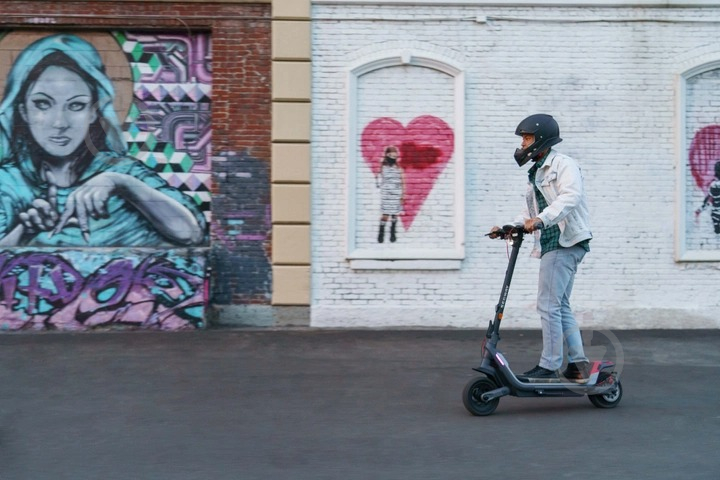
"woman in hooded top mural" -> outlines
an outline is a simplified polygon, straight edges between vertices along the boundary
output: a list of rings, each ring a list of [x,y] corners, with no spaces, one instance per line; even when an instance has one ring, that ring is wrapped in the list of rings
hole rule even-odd
[[[136,247],[163,247],[199,245],[206,241],[206,220],[193,201],[139,161],[128,156],[113,105],[114,89],[98,53],[90,43],[74,35],[61,34],[42,38],[27,47],[14,63],[8,77],[3,100],[0,106],[0,247],[25,245],[60,247],[113,246]]]

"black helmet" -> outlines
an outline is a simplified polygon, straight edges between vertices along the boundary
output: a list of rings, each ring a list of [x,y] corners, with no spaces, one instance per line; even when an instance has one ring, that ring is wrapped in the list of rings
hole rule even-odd
[[[519,136],[526,134],[532,134],[536,137],[534,143],[524,149],[517,148],[513,156],[520,167],[522,166],[542,152],[563,140],[559,137],[559,127],[553,116],[546,114],[535,114],[524,119],[516,128],[515,134]]]

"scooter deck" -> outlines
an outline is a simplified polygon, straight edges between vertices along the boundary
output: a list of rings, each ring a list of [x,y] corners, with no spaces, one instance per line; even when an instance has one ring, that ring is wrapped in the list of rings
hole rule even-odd
[[[562,378],[524,378],[520,376],[516,378],[522,383],[537,384],[561,384],[579,386],[577,385],[583,386],[588,384],[588,380],[581,382],[575,382]]]
[[[517,380],[523,383],[534,384],[562,384],[572,386],[589,386],[593,385],[597,382],[600,372],[605,369],[615,365],[610,362],[598,361],[590,362],[590,366],[588,378],[583,381],[574,381],[561,376],[554,378],[531,378],[523,377],[522,375],[516,376]]]

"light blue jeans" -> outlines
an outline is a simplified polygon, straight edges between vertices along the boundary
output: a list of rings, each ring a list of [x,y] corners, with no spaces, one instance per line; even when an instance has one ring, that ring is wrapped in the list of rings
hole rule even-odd
[[[551,370],[556,370],[560,368],[563,362],[563,341],[567,342],[568,354],[568,362],[588,361],[584,351],[581,334],[569,302],[578,266],[581,262],[586,252],[582,247],[576,245],[568,248],[561,248],[544,254],[541,259],[537,303],[537,310],[541,318],[543,338],[543,349],[539,365],[544,368]]]

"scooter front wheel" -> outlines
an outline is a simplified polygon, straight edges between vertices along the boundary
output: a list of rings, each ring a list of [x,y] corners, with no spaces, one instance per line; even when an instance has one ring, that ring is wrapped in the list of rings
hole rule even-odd
[[[487,392],[494,390],[498,388],[494,381],[486,377],[475,377],[468,382],[465,387],[463,393],[463,402],[465,407],[472,415],[479,416],[486,416],[492,414],[499,404],[499,397],[487,402],[482,400],[482,395]]]

